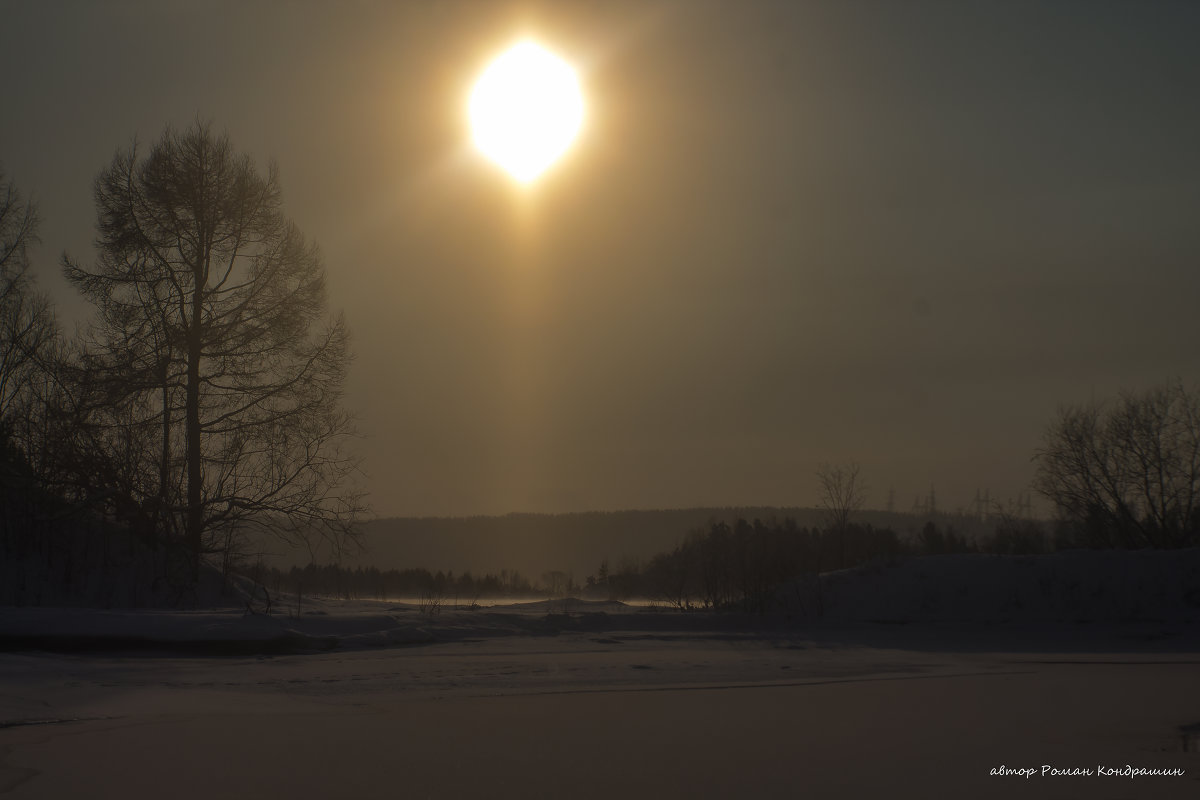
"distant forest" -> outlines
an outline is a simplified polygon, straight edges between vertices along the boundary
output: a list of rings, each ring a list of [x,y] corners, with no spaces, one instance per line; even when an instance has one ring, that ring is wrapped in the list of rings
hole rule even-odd
[[[978,552],[1001,554],[1030,554],[1048,552],[1054,545],[1041,523],[1004,516],[994,522],[989,534],[970,540],[954,528],[927,521],[913,540],[906,540],[890,528],[876,528],[868,524],[849,524],[843,529],[799,526],[793,518],[771,523],[738,517],[733,523],[714,522],[683,537],[679,544],[643,560],[626,556],[614,562],[602,559],[582,578],[561,570],[548,570],[532,581],[514,570],[479,575],[417,568],[380,570],[377,566],[310,565],[285,569],[258,564],[243,573],[268,589],[277,605],[307,594],[353,599],[417,601],[432,612],[444,606],[471,606],[479,601],[510,597],[577,597],[614,600],[647,599],[675,609],[737,610],[755,614],[769,612],[778,585],[826,571],[912,555]],[[671,512],[624,512],[622,516],[631,516]]]
[[[646,561],[659,552],[671,550],[696,531],[706,530],[718,522],[733,526],[738,520],[760,520],[768,526],[790,520],[798,527],[816,529],[830,525],[827,511],[818,508],[730,507],[546,514],[516,513],[499,516],[382,518],[361,524],[361,549],[336,554],[329,550],[286,550],[264,536],[254,544],[268,565],[284,569],[337,562],[350,567],[401,569],[416,566],[481,574],[515,568],[534,576],[557,569],[568,573],[580,581],[596,571],[602,560],[615,565],[622,560]],[[971,542],[991,534],[999,518],[994,510],[990,517],[961,513],[915,514],[862,510],[852,516],[855,523],[894,530],[903,542],[915,541],[926,523],[932,521],[942,530],[950,528]]]

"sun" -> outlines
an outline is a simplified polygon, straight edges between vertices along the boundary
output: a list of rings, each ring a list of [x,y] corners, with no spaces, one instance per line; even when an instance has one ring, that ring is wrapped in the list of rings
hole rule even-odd
[[[532,42],[523,41],[497,57],[486,69],[473,88],[469,102],[469,116],[475,144],[481,152],[523,183],[530,183],[547,168],[569,147],[582,125],[584,110],[583,98],[575,71],[563,60]]]

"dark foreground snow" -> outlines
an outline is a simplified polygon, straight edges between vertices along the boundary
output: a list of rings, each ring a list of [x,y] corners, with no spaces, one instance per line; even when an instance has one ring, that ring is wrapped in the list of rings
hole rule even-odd
[[[970,631],[948,627],[865,626],[747,634],[693,626],[680,630],[564,630],[533,635],[469,636],[434,644],[274,656],[188,657],[164,654],[7,652],[0,658],[0,793],[16,798],[101,798],[814,797],[1179,797],[1200,797],[1200,753],[1185,752],[1181,727],[1200,721],[1200,653],[1195,632],[1185,628],[1148,633],[1117,628]],[[1062,768],[1126,767],[1186,770],[1176,777],[998,777],[989,772],[1002,766],[1040,769],[1044,765]]]

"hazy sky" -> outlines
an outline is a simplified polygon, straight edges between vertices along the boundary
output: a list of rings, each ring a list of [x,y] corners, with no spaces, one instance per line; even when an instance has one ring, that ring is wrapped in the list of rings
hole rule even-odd
[[[980,487],[1002,500],[1026,489],[1042,430],[1060,405],[1178,378],[1200,381],[1200,4],[1188,2],[574,2],[30,2],[0,1],[0,162],[45,217],[37,266],[70,320],[84,309],[57,275],[60,252],[91,259],[93,178],[120,146],[156,140],[165,126],[209,119],[263,166],[273,157],[280,167],[286,211],[324,250],[333,306],[344,310],[355,337],[347,406],[359,412],[373,507],[382,516],[760,504],[809,505],[817,498],[813,471],[821,461],[860,461],[877,508],[893,487],[899,511],[935,484],[941,507],[965,506]],[[580,68],[588,106],[584,132],[565,160],[525,191],[470,150],[465,97],[488,59],[524,34],[538,39]]]

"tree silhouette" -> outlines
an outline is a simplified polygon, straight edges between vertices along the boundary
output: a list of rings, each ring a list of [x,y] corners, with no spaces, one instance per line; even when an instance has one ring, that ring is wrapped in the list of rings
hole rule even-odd
[[[116,437],[127,442],[135,433],[142,445],[130,458],[132,499],[160,521],[181,531],[194,581],[203,552],[228,551],[247,528],[259,526],[293,543],[310,536],[324,536],[340,547],[353,535],[352,523],[362,509],[361,495],[349,485],[355,463],[342,448],[353,424],[339,403],[349,357],[347,333],[342,317],[327,315],[323,264],[317,248],[281,213],[281,194],[274,165],[261,176],[247,155],[236,154],[227,135],[215,135],[208,125],[197,123],[181,133],[169,128],[143,158],[136,145],[118,152],[95,181],[99,258],[89,267],[64,257],[66,277],[98,307],[98,320],[88,333],[80,364],[92,384],[101,387],[109,413],[119,409]]]
[[[1044,446],[1036,452],[1037,471],[1034,487],[1054,503],[1071,543],[1095,546],[1140,547],[1183,547],[1200,542],[1200,396],[1177,382],[1142,393],[1125,393],[1114,403],[1063,408],[1044,434]]]
[[[819,486],[819,500],[821,506],[829,516],[832,529],[837,533],[839,541],[839,568],[846,565],[846,532],[851,516],[864,506],[866,487],[860,475],[859,464],[833,465],[822,463],[816,473]]]
[[[36,373],[41,369],[57,339],[58,331],[49,301],[35,288],[30,271],[29,248],[38,242],[37,231],[39,219],[34,202],[25,200],[0,169],[0,428],[7,432],[16,419],[29,413],[30,390]]]

